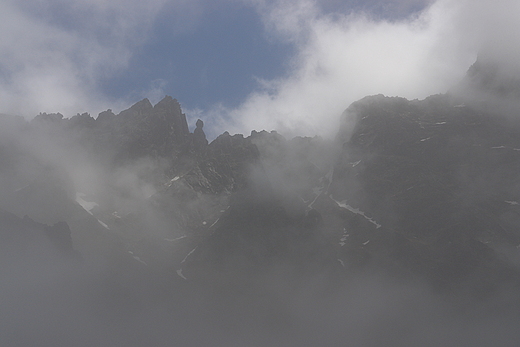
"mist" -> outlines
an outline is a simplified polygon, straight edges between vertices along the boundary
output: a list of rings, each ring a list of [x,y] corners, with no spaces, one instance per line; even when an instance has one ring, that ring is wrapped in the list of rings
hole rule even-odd
[[[12,53],[0,56],[0,111],[18,116],[0,114],[0,345],[54,346],[202,346],[418,346],[517,346],[520,341],[518,306],[520,281],[518,262],[519,224],[517,166],[517,105],[509,106],[511,95],[498,95],[466,71],[476,62],[496,68],[495,80],[519,77],[517,42],[519,5],[512,1],[392,1],[386,13],[377,0],[349,11],[335,1],[243,1],[257,10],[269,39],[295,47],[285,75],[268,81],[258,77],[258,88],[237,108],[229,108],[224,102],[208,110],[194,108],[184,114],[176,100],[162,97],[169,82],[160,79],[123,99],[113,100],[99,91],[103,80],[126,70],[134,54],[148,40],[154,20],[167,3],[161,0],[140,4],[92,2],[1,2],[0,27],[15,34],[0,39],[0,46]],[[195,20],[174,30],[193,30],[204,2],[175,1],[173,6]],[[130,100],[148,97],[128,109]]]
[[[161,118],[148,116],[160,110],[143,101],[118,115],[107,112],[96,120],[86,114],[67,119],[58,114],[41,114],[31,122],[4,115],[1,131],[2,235],[20,235],[20,239],[5,238],[0,269],[4,279],[0,296],[2,307],[3,345],[194,345],[209,344],[217,346],[324,345],[352,344],[365,346],[464,345],[516,345],[520,338],[516,330],[518,298],[510,284],[498,277],[498,289],[472,292],[477,287],[472,276],[462,277],[459,286],[444,288],[431,278],[386,261],[385,240],[393,232],[378,224],[391,222],[374,209],[372,214],[358,212],[369,205],[358,205],[345,210],[344,194],[353,198],[352,187],[364,188],[356,176],[341,180],[342,165],[352,167],[350,145],[320,137],[287,139],[275,132],[253,132],[250,137],[224,134],[208,145],[201,138],[201,124],[166,156],[160,150],[166,148],[150,131]],[[366,260],[366,245],[374,244],[373,252],[383,257]],[[493,257],[488,266],[510,275]],[[64,221],[68,228],[55,229]],[[337,188],[340,181],[346,191]],[[112,137],[103,138],[108,130]]]

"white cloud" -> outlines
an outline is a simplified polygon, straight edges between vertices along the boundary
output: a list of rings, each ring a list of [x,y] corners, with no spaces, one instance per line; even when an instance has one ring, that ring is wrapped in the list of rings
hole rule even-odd
[[[85,110],[96,111],[112,106],[112,102],[98,92],[100,81],[126,68],[134,51],[146,38],[151,24],[166,0],[139,1],[65,0],[26,0],[22,2],[14,0],[1,0],[0,5],[0,55],[0,112],[19,114],[30,117],[41,111],[52,112],[61,112],[68,116]]]
[[[247,133],[252,129],[276,129],[287,134],[325,135],[334,134],[340,113],[352,102],[366,95],[381,93],[420,99],[430,94],[444,92],[463,75],[480,49],[493,53],[493,58],[513,67],[520,67],[520,30],[519,26],[520,2],[513,0],[438,0],[422,11],[407,17],[399,16],[386,18],[379,12],[373,16],[361,13],[350,13],[343,0],[220,0],[244,2],[254,5],[264,22],[267,34],[271,39],[289,42],[296,48],[296,54],[288,64],[288,70],[283,78],[261,82],[257,91],[249,96],[239,108],[231,110],[219,105],[204,116],[209,132],[229,131]],[[193,22],[202,20],[201,13],[219,5],[200,0],[150,0],[145,2],[136,0],[0,0],[0,111],[32,117],[39,112],[61,112],[67,116],[86,111],[93,113],[109,108],[118,110],[137,100],[109,100],[99,92],[101,82],[128,68],[130,60],[140,46],[148,39],[150,30],[159,15],[165,11],[174,11],[179,21],[172,24],[172,31],[192,30]],[[363,3],[362,9],[403,8],[405,12],[416,6],[424,6],[431,0],[368,0],[364,2],[353,0],[349,3]],[[159,99],[165,87],[165,81],[157,80],[141,95]],[[346,13],[332,12],[331,9],[343,9]],[[211,124],[220,128],[210,130]]]
[[[505,50],[508,61],[519,61],[518,47],[516,37],[520,31],[517,19],[520,14],[518,1],[510,0],[482,0],[478,2],[455,0],[439,0],[420,12],[401,20],[376,20],[362,13],[326,14],[321,11],[317,2],[308,0],[295,0],[280,2],[262,2],[258,7],[270,34],[296,44],[297,53],[292,62],[292,69],[286,77],[261,83],[264,89],[253,94],[237,109],[228,111],[231,116],[225,127],[231,131],[247,133],[252,129],[278,130],[288,135],[312,135],[317,134],[333,136],[339,123],[339,115],[352,102],[367,95],[382,93],[391,96],[401,96],[413,99],[444,92],[461,79],[480,51],[488,46],[494,47],[493,56]]]

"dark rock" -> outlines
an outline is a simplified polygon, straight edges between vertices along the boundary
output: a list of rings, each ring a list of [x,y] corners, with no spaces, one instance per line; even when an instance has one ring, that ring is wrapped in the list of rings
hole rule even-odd
[[[193,137],[194,146],[196,151],[200,151],[200,150],[205,148],[208,144],[205,133],[204,134],[203,128],[204,124],[202,120],[198,119],[196,123],[196,129],[194,130]]]
[[[137,119],[135,118],[145,117],[149,115],[153,109],[153,107],[148,98],[146,98],[138,102],[133,105],[128,109],[120,112],[118,116],[123,119],[127,121]]]
[[[520,180],[515,173],[520,167],[520,158],[516,149],[520,148],[519,128],[511,126],[507,118],[459,104],[456,100],[448,96],[434,96],[422,101],[409,101],[405,99],[376,96],[363,99],[350,106],[343,117],[355,118],[355,127],[353,131],[344,127],[338,138],[343,149],[342,156],[335,167],[331,191],[336,200],[346,200],[374,218],[383,226],[367,245],[365,255],[383,262],[397,262],[401,268],[411,269],[413,273],[427,276],[433,283],[453,288],[453,284],[465,282],[475,272],[481,275],[472,277],[472,288],[491,279],[501,282],[516,281],[518,277],[491,247],[504,243],[516,246],[520,240],[520,234],[512,229],[506,230],[501,220],[514,206],[503,202],[518,200]],[[343,119],[344,124],[352,124],[352,119]],[[502,274],[500,280],[494,275],[494,271]],[[385,241],[393,238],[399,243]]]
[[[69,119],[69,126],[76,128],[80,127],[84,129],[94,127],[96,123],[95,119],[92,117],[87,113],[80,114],[78,114]]]
[[[52,122],[57,123],[63,120],[63,115],[60,113],[51,113],[49,114],[45,113],[41,113],[35,117],[32,121],[32,122],[39,123],[48,122]]]
[[[104,111],[100,113],[96,119],[97,122],[101,122],[104,123],[113,121],[116,115],[113,113],[111,109],[106,110],[108,111]]]
[[[66,222],[60,222],[50,226],[36,222],[29,217],[19,218],[15,215],[6,211],[0,210],[0,252],[3,256],[15,252],[18,261],[22,262],[26,261],[33,262],[34,267],[39,266],[38,262],[62,258],[65,259],[79,259],[80,255],[73,249],[70,229]]]
[[[284,281],[301,283],[319,274],[324,276],[334,283],[334,279],[340,272],[340,265],[334,257],[334,252],[320,231],[321,215],[313,209],[305,216],[294,218],[289,216],[281,204],[272,196],[259,196],[254,190],[246,189],[234,195],[229,210],[221,217],[215,230],[187,259],[183,266],[186,276],[194,280],[218,279],[219,284],[226,281],[245,281],[253,279],[260,274],[274,272],[279,266],[284,267]]]
[[[71,233],[69,226],[66,222],[59,222],[51,226],[45,226],[44,230],[47,235],[51,240],[57,249],[61,252],[65,254],[70,253],[68,254],[73,254],[73,247]]]
[[[172,136],[173,140],[177,143],[182,143],[186,141],[186,137],[189,133],[186,116],[182,113],[179,102],[175,99],[173,99],[169,96],[167,96],[154,106],[154,110],[155,116],[159,118],[164,122],[167,127],[169,136]],[[156,132],[157,137],[161,135]]]

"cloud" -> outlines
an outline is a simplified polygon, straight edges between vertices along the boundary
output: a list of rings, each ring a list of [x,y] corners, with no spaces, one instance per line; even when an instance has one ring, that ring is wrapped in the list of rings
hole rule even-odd
[[[473,42],[478,48],[481,56],[486,59],[499,63],[509,74],[514,73],[518,78],[520,75],[520,48],[518,44],[520,41],[520,24],[517,19],[520,14],[520,3],[513,0],[506,0],[492,1],[490,0],[475,2],[464,0],[459,11],[455,30],[461,33],[464,39]]]
[[[268,80],[258,78],[258,88],[236,109],[225,108],[225,101],[204,113],[207,131],[217,134],[224,131],[248,133],[253,129],[276,129],[285,134],[333,135],[338,124],[339,115],[352,102],[366,95],[380,93],[421,99],[431,94],[444,92],[460,79],[479,52],[520,72],[519,24],[520,4],[512,0],[482,0],[477,3],[466,0],[392,0],[388,1],[332,0],[223,0],[213,3],[202,0],[152,0],[145,2],[134,0],[0,0],[0,52],[0,112],[18,114],[31,117],[40,112],[60,112],[67,116],[86,111],[95,114],[108,108],[119,111],[145,95],[157,100],[175,81],[155,80],[123,99],[115,100],[102,93],[104,83],[121,74],[129,74],[130,61],[149,40],[161,20],[171,24],[169,35],[190,33],[206,15],[223,3],[244,3],[255,8],[263,21],[266,35],[270,40],[288,43],[294,47],[295,54],[286,64],[287,72],[280,78]]]
[[[4,33],[0,39],[0,112],[19,114],[30,117],[42,111],[51,112],[59,112],[70,115],[87,110],[104,110],[114,102],[98,92],[100,83],[128,67],[129,62],[137,47],[145,41],[154,19],[167,0],[154,0],[145,2],[135,1],[67,0],[53,0],[49,1],[29,0],[21,2],[13,0],[1,0],[0,5],[0,32]]]
[[[420,99],[432,94],[443,93],[460,80],[476,58],[478,52],[491,52],[491,56],[514,62],[519,61],[518,42],[520,5],[513,0],[481,1],[477,4],[471,1],[439,0],[421,10],[401,19],[383,18],[364,12],[325,13],[317,2],[308,0],[255,2],[269,35],[295,44],[297,53],[292,59],[289,73],[281,78],[261,82],[259,90],[249,96],[239,108],[227,111],[230,116],[221,118],[229,131],[246,133],[253,129],[277,130],[289,135],[318,135],[333,136],[338,126],[340,113],[352,102],[367,95],[382,93],[386,95]]]

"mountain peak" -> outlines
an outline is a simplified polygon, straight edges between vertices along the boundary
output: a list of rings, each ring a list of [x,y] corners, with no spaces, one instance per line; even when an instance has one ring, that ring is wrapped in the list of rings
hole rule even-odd
[[[144,98],[144,99],[138,102],[133,105],[128,109],[120,112],[119,117],[122,117],[126,119],[128,118],[139,117],[149,113],[152,109],[153,111],[153,107],[148,98]]]
[[[171,108],[177,111],[181,112],[180,103],[175,99],[170,96],[166,95],[162,100],[157,103],[154,107],[156,109]]]
[[[132,110],[148,110],[153,108],[152,104],[151,103],[148,98],[144,98],[144,99],[136,103],[132,106],[129,108]]]
[[[512,74],[502,66],[491,60],[479,57],[475,62],[468,70],[464,79],[456,88],[456,92],[469,93],[476,93],[480,94],[484,93],[490,96],[510,99],[520,96],[520,79],[514,74]]]

